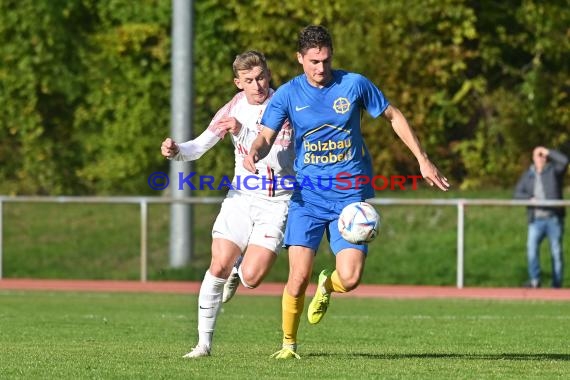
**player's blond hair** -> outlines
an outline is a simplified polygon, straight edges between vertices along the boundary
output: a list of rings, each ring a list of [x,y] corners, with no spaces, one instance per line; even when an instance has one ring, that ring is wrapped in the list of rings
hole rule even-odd
[[[239,78],[238,71],[245,70],[250,70],[256,67],[261,67],[264,72],[268,71],[267,63],[264,55],[259,52],[254,50],[250,50],[240,54],[236,56],[232,66],[235,78]]]

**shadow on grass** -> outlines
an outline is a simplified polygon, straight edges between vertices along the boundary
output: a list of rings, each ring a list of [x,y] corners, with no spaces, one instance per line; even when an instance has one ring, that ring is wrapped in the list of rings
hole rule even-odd
[[[501,360],[524,361],[542,361],[546,360],[553,361],[570,361],[570,354],[549,354],[545,353],[537,354],[512,353],[490,354],[479,354],[435,353],[413,354],[382,354],[356,353],[310,353],[303,356],[312,357],[330,357],[341,356],[346,357],[348,356],[382,360],[415,359],[451,359],[474,360]]]

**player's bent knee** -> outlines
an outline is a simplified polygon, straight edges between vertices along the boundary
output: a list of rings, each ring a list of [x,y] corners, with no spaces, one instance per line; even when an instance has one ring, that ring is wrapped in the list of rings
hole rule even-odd
[[[243,266],[238,267],[238,274],[243,286],[247,288],[252,289],[256,288],[261,283],[262,279],[263,278],[252,271],[248,270],[243,271]]]
[[[252,289],[257,288],[261,281],[254,281],[251,279],[244,277],[240,276],[240,279],[243,286],[249,289]]]
[[[308,277],[306,281],[299,279],[297,279],[298,281],[294,281],[297,280],[289,277],[288,283],[287,281],[286,287],[288,294],[293,297],[299,297],[304,294],[305,294],[309,283],[309,279]]]
[[[357,288],[359,284],[359,281],[355,281],[357,282],[346,283],[348,284],[343,284],[343,285],[347,292],[349,292]]]
[[[360,277],[356,276],[352,276],[354,277],[345,278],[341,278],[341,283],[343,288],[348,292],[353,290],[359,286],[360,282]]]
[[[212,262],[209,268],[210,273],[214,276],[220,278],[227,278],[230,274],[233,266],[232,264],[228,264],[216,263]]]

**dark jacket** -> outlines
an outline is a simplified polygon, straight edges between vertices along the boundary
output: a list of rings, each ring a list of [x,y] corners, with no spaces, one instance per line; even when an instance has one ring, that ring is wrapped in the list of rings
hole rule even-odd
[[[568,157],[564,154],[555,150],[549,150],[548,161],[540,174],[546,199],[555,200],[563,199],[563,182],[569,163]],[[514,198],[519,199],[529,199],[534,197],[534,183],[537,172],[532,164],[529,169],[520,177],[515,189]],[[543,207],[546,209],[552,210],[555,214],[561,217],[565,216],[565,207]],[[534,220],[534,207],[530,205],[527,209],[529,223]]]

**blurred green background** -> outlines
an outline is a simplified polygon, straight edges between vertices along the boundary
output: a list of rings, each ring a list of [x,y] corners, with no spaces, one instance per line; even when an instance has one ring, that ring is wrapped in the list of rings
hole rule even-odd
[[[94,204],[4,203],[3,273],[5,278],[99,279],[140,280],[140,210],[138,205]],[[362,282],[372,284],[457,285],[457,210],[455,206],[427,206],[392,205],[376,206],[381,216],[380,235],[371,243]],[[467,206],[465,210],[465,241],[464,286],[503,287],[520,287],[526,280],[526,212],[523,206]],[[201,280],[210,260],[211,227],[219,209],[219,205],[193,205],[194,220],[192,257],[189,264],[181,268],[171,268],[169,264],[169,205],[151,203],[148,207],[148,280]],[[286,282],[288,273],[287,250],[282,250],[266,281]],[[445,192],[446,199],[458,197],[508,199],[510,194],[503,191]],[[315,261],[314,272],[315,280],[321,269],[334,266],[334,259],[324,238]],[[432,189],[421,189],[417,193],[405,191],[386,194],[388,198],[412,197],[427,198],[441,195]],[[551,279],[550,257],[546,241],[542,247],[543,286],[549,286]],[[566,284],[570,280],[566,272]]]
[[[486,2],[447,0],[393,1],[363,0],[322,2],[314,0],[266,1],[194,0],[194,83],[192,135],[201,134],[216,111],[237,91],[232,82],[231,64],[236,54],[251,48],[265,52],[273,73],[274,88],[301,72],[295,57],[296,35],[302,27],[316,22],[330,29],[335,43],[334,67],[363,73],[379,86],[390,101],[404,112],[431,157],[451,180],[454,190],[445,197],[496,197],[509,199],[517,178],[529,163],[532,146],[543,145],[569,153],[570,109],[570,9],[568,1],[520,1]],[[172,0],[0,0],[0,195],[169,195],[149,188],[147,180],[152,172],[169,170],[159,151],[160,142],[170,134]],[[4,207],[3,268],[4,277],[87,278],[139,279],[139,207],[132,205],[26,204],[6,203]],[[388,206],[380,209],[383,220],[381,235],[372,245],[364,283],[455,284],[455,210],[451,207]],[[477,207],[466,211],[466,285],[519,286],[526,277],[525,249],[526,221],[523,208]],[[200,279],[209,262],[210,229],[219,205],[194,205],[195,234],[192,263],[185,269],[168,268],[168,205],[151,205],[149,232],[149,279]],[[418,174],[417,163],[384,120],[364,117],[363,128],[377,174]],[[191,166],[195,172],[217,177],[232,175],[234,163],[231,142],[224,141]],[[285,281],[287,261],[283,253],[268,280]],[[442,197],[442,192],[405,192],[379,196]],[[331,263],[332,258],[323,245],[315,268]],[[548,253],[542,255],[545,277],[549,276]],[[195,195],[224,196],[224,191],[204,191]]]
[[[193,124],[188,126],[195,136],[204,130],[216,111],[236,93],[231,67],[235,55],[250,48],[263,51],[269,60],[275,88],[302,71],[295,58],[297,32],[311,22],[326,25],[335,41],[334,67],[363,73],[379,86],[390,101],[401,109],[417,132],[427,152],[459,189],[477,189],[493,185],[510,188],[530,160],[531,147],[543,145],[568,151],[570,124],[570,7],[567,1],[519,1],[485,2],[449,0],[392,1],[366,0],[341,1],[291,0],[286,2],[225,0],[194,0],[194,69]],[[172,0],[1,0],[0,5],[0,102],[3,111],[0,120],[0,194],[96,195],[159,195],[148,187],[146,180],[153,171],[166,170],[169,164],[159,155],[160,142],[170,134],[170,112]],[[364,118],[363,128],[377,174],[418,174],[417,163],[383,119]],[[217,176],[233,173],[232,145],[226,140],[214,153],[209,152],[192,167],[199,173]]]

